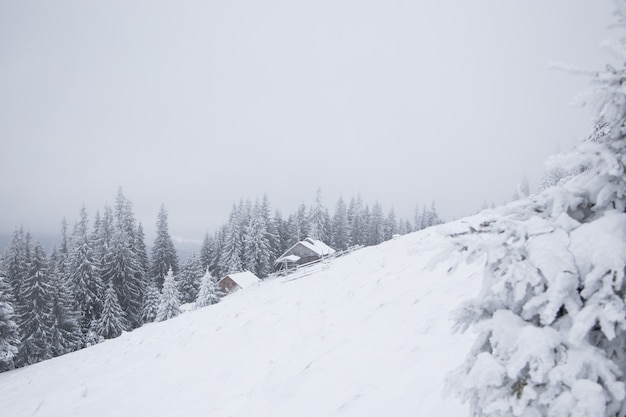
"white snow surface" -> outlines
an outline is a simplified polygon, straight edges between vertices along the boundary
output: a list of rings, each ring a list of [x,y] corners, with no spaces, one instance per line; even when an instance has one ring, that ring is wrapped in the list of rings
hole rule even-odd
[[[252,272],[246,271],[242,272],[229,274],[227,276],[243,289],[251,287],[259,283],[260,279],[255,275]]]
[[[278,278],[227,296],[220,303],[187,313],[165,322],[149,324],[133,332],[90,348],[0,375],[0,415],[5,416],[89,416],[214,417],[431,416],[467,416],[468,408],[453,397],[442,398],[445,375],[462,362],[472,342],[472,332],[465,335],[451,333],[450,311],[478,292],[481,280],[478,266],[462,266],[449,275],[445,261],[432,271],[426,267],[443,242],[440,232],[455,226],[447,225],[429,229],[359,251],[333,261],[327,269],[299,279]]]

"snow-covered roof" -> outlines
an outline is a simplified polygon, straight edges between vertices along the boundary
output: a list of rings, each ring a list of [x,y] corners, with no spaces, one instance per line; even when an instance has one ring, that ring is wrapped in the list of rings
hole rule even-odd
[[[229,278],[234,281],[237,285],[243,289],[250,287],[261,281],[257,276],[252,273],[248,271],[243,272],[230,274],[221,279]]]
[[[320,240],[318,240],[311,238],[306,238],[306,239],[298,243],[300,243],[308,248],[320,256],[326,256],[332,254],[336,252],[333,248],[330,247]]]
[[[289,256],[284,256],[276,260],[275,263],[286,262],[296,262],[300,260],[300,257],[296,255],[287,255]]]
[[[300,244],[304,246],[320,257],[327,256],[337,252],[333,249],[320,240],[315,239],[311,238],[306,238],[305,240],[298,242],[288,249],[285,253],[289,253],[293,248]],[[292,254],[293,255],[288,255],[279,257],[274,263],[275,265],[286,261],[294,262],[298,262],[300,259],[300,257]]]

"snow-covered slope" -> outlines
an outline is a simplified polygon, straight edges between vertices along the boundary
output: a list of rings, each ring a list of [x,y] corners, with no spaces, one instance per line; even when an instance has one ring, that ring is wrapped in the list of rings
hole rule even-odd
[[[468,411],[453,398],[441,398],[445,374],[461,362],[471,342],[471,335],[451,335],[449,313],[460,301],[476,294],[480,283],[475,267],[462,267],[449,276],[444,262],[435,271],[425,268],[442,243],[441,231],[454,226],[442,226],[367,248],[331,262],[326,269],[299,279],[285,278],[276,279],[228,296],[219,304],[185,314],[169,321],[147,325],[135,331],[85,350],[0,375],[0,416],[168,416],[242,416],[302,417],[309,416],[464,416]]]

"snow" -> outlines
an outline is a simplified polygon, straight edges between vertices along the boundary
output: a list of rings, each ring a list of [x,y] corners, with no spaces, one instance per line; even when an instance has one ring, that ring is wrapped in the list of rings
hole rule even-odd
[[[315,239],[311,238],[304,239],[306,240],[299,242],[320,256],[326,256],[335,253],[334,249],[330,247],[320,240]]]
[[[260,280],[257,276],[252,273],[248,271],[238,273],[234,273],[227,275],[230,279],[234,281],[240,288],[245,289],[253,286],[259,284]]]
[[[294,262],[294,263],[300,260],[301,259],[299,256],[295,255],[287,255],[289,256],[284,256],[278,259],[275,263],[286,262]]]
[[[451,397],[442,398],[445,375],[460,363],[472,344],[472,335],[451,334],[450,311],[477,294],[481,282],[479,266],[459,265],[453,274],[444,262],[434,269],[425,268],[440,249],[443,239],[437,232],[440,226],[358,251],[330,262],[327,269],[299,279],[275,278],[230,295],[217,304],[186,313],[167,321],[148,324],[135,331],[84,350],[0,375],[0,408],[3,416],[74,416],[229,417],[410,416],[466,416],[469,408]]]

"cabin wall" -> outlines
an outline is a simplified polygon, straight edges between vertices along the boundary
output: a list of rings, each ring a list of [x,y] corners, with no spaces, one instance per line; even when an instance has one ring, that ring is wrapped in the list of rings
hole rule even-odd
[[[218,281],[218,286],[221,291],[226,293],[231,292],[239,288],[239,287],[231,278],[227,277],[226,277],[219,282]]]

